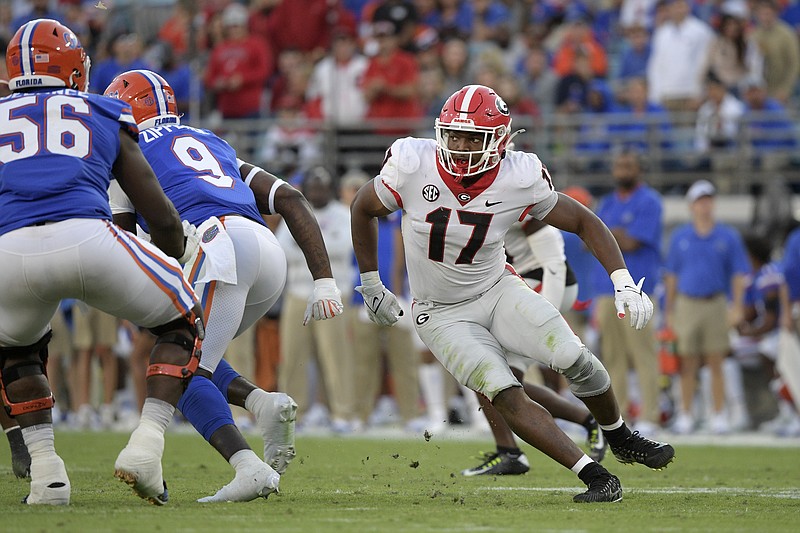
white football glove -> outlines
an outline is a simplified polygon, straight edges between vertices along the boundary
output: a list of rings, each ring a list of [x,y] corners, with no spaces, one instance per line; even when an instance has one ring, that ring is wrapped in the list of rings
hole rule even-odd
[[[377,324],[387,326],[392,326],[403,316],[403,312],[395,295],[384,286],[377,271],[361,273],[361,285],[354,288],[363,296],[364,301],[370,320]]]
[[[182,221],[185,243],[185,249],[183,255],[178,259],[179,263],[184,264],[193,259],[197,252],[201,237],[197,232],[197,227],[186,220]]]
[[[619,269],[611,273],[610,277],[614,285],[616,310],[620,320],[626,316],[626,306],[630,316],[630,320],[631,326],[638,330],[643,329],[652,316],[654,309],[653,304],[648,296],[642,289],[644,277],[636,285],[627,269]]]
[[[343,306],[341,298],[341,293],[337,286],[333,278],[322,278],[314,281],[314,290],[308,302],[303,321],[304,326],[311,320],[325,320],[342,314],[343,310]]]

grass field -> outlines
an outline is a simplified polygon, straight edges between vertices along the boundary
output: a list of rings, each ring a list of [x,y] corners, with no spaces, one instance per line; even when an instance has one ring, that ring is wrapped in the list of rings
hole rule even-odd
[[[525,476],[464,478],[458,474],[480,449],[488,449],[489,442],[425,439],[300,437],[297,442],[299,455],[281,481],[281,493],[262,500],[241,504],[197,504],[196,499],[214,492],[232,478],[232,469],[195,434],[169,433],[163,466],[170,489],[170,503],[158,509],[135,497],[128,487],[112,477],[114,459],[127,440],[126,434],[58,432],[56,445],[67,465],[73,487],[70,507],[50,508],[20,506],[19,501],[27,492],[27,482],[13,478],[7,445],[0,445],[0,532],[136,531],[155,532],[215,531],[303,532],[510,531],[689,531],[765,531],[800,531],[800,448],[676,446],[676,462],[660,473],[642,467],[620,465],[610,457],[603,463],[621,478],[625,491],[622,503],[582,505],[571,502],[572,495],[583,490],[576,477],[532,449],[526,448],[533,469]],[[250,443],[259,451],[260,440],[253,438]]]

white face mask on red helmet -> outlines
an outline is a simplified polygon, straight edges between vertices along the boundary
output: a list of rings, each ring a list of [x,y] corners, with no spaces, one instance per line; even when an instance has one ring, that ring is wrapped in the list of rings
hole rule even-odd
[[[500,162],[511,136],[511,119],[507,105],[491,88],[480,85],[467,85],[449,97],[435,123],[437,147],[437,156],[442,167],[459,182],[465,177],[477,175],[493,168]],[[463,151],[450,150],[448,143],[449,131],[483,135],[483,141],[481,150]]]

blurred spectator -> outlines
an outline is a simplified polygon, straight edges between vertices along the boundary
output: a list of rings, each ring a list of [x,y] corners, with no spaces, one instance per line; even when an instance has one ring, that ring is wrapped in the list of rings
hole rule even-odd
[[[278,57],[277,73],[271,80],[271,89],[270,111],[275,114],[278,110],[278,104],[286,98],[290,98],[303,103],[306,101],[306,95],[309,89],[309,81],[313,71],[313,66],[305,53],[295,49],[286,49],[281,52]]]
[[[216,99],[216,107],[224,118],[254,118],[260,116],[261,99],[265,83],[275,67],[262,39],[250,35],[248,29],[248,9],[239,4],[231,4],[223,11],[222,20],[225,31],[225,40],[214,47],[206,67],[205,76],[205,84],[208,90],[213,93]]]
[[[595,38],[592,32],[587,14],[573,9],[567,17],[561,41],[555,53],[553,61],[553,68],[559,76],[564,77],[575,71],[575,64],[577,55],[583,55],[587,57],[590,65],[592,74],[596,77],[605,77],[607,70],[607,57],[605,51]]]
[[[726,3],[723,7],[723,15],[720,22],[718,33],[710,47],[707,59],[707,70],[715,75],[726,87],[731,92],[737,95],[743,81],[748,78],[761,78],[763,70],[763,58],[756,42],[753,38],[747,35],[747,13],[745,5],[745,10],[729,8],[725,10]],[[741,4],[731,4],[736,7]]]
[[[177,57],[171,44],[167,42],[159,42],[152,50],[154,66],[165,79],[173,89],[179,112],[182,113],[182,123],[189,123],[192,118],[190,114],[193,85],[198,92],[194,97],[199,101],[203,97],[199,93],[201,89],[201,84],[188,64]]]
[[[546,50],[540,46],[534,46],[529,49],[523,63],[520,77],[524,93],[532,97],[543,115],[548,115],[553,112],[555,105],[556,88],[559,82],[559,78],[549,64]]]
[[[333,30],[333,40],[331,53],[317,63],[311,76],[306,97],[313,110],[310,116],[321,118],[336,125],[352,125],[360,123],[366,114],[367,105],[359,83],[367,67],[368,61],[359,51],[354,27],[341,26]]]
[[[752,34],[759,46],[764,59],[764,78],[766,82],[768,95],[784,103],[792,96],[800,72],[800,46],[797,35],[790,26],[778,18],[778,7],[773,0],[756,0],[755,14],[756,26]]]
[[[493,42],[505,48],[510,40],[510,29],[511,17],[509,9],[500,0],[473,0],[469,2],[464,2],[467,6],[471,16],[471,24],[468,31],[473,43]]]
[[[32,20],[42,18],[53,19],[63,23],[62,13],[60,9],[51,9],[50,0],[28,0],[29,11],[13,19],[11,23],[12,36],[22,25]]]
[[[276,58],[284,49],[296,49],[311,55],[312,60],[316,60],[324,56],[330,47],[332,28],[341,24],[354,23],[354,17],[341,4],[340,0],[286,0],[278,2],[270,13],[268,31],[273,47],[273,52]]]
[[[604,80],[594,79],[588,84],[586,96],[586,105],[584,111],[588,116],[583,116],[579,125],[575,145],[575,153],[580,156],[589,158],[590,170],[596,170],[608,167],[603,160],[605,155],[611,146],[609,131],[609,113],[613,111],[615,106],[610,88]]]
[[[523,116],[532,117],[539,117],[539,109],[534,101],[523,93],[520,83],[517,77],[510,73],[507,73],[501,76],[494,87],[498,95],[500,95],[506,103],[511,115],[517,117]]]
[[[472,14],[469,7],[469,2],[461,0],[439,0],[439,4],[440,16],[438,28],[440,34],[444,39],[455,37],[465,39],[469,37],[472,24]]]
[[[712,29],[706,24],[692,15],[687,0],[666,0],[668,20],[656,29],[653,36],[651,56],[648,62],[647,75],[651,101],[659,103],[670,111],[694,111],[699,107],[703,91],[705,60],[714,35]]]
[[[84,304],[79,304],[73,307],[75,362],[75,384],[73,392],[76,398],[73,404],[77,406],[77,425],[81,430],[96,429],[96,415],[91,403],[92,367],[93,356],[98,357],[102,370],[102,402],[99,408],[99,423],[102,428],[110,429],[116,420],[116,408],[114,403],[118,380],[118,371],[117,358],[112,349],[117,342],[118,322],[117,318],[93,308],[88,307]]]
[[[91,66],[90,87],[91,91],[101,94],[117,75],[130,70],[149,69],[150,67],[144,60],[142,56],[142,44],[138,35],[132,33],[117,35],[110,43],[111,55],[108,59],[98,62],[97,66]]]
[[[700,107],[697,113],[695,139],[695,149],[699,152],[704,154],[716,150],[733,148],[736,144],[739,127],[739,122],[745,110],[744,104],[729,92],[721,81],[709,72],[706,83],[706,100]]]
[[[613,156],[612,168],[615,190],[600,200],[596,212],[609,228],[617,241],[629,270],[636,279],[644,278],[643,290],[649,294],[654,294],[661,268],[661,241],[663,234],[663,209],[661,196],[645,183],[642,174],[642,163],[639,155],[635,150],[624,149]],[[656,345],[656,321],[652,319],[642,331],[630,328],[626,321],[619,320],[614,310],[613,287],[606,271],[596,261],[592,281],[595,291],[595,315],[601,336],[601,357],[614,384],[616,396],[623,414],[631,413],[632,401],[628,395],[628,372],[632,369],[639,380],[640,413],[635,425],[645,433],[653,431],[660,422],[658,372]]]
[[[169,44],[172,48],[174,54],[183,59],[189,51],[190,47],[189,39],[191,34],[192,18],[191,4],[186,0],[180,0],[175,2],[173,9],[169,17],[162,23],[158,33],[158,39]]]
[[[618,70],[615,77],[623,81],[633,77],[646,77],[647,73],[647,66],[651,52],[650,35],[648,31],[644,26],[638,25],[625,27],[624,34],[624,42],[620,56]]]
[[[589,86],[593,78],[593,74],[589,58],[580,52],[575,59],[574,71],[560,79],[556,88],[555,100],[556,106],[556,110],[560,113],[565,113],[570,114],[584,112],[588,106],[588,96]]]
[[[419,98],[425,116],[433,118],[438,117],[445,102],[449,96],[444,89],[444,78],[441,69],[437,68],[435,69],[427,69],[420,72],[419,81]]]
[[[418,68],[414,56],[399,49],[397,29],[393,23],[385,21],[373,24],[373,30],[379,44],[378,54],[370,59],[367,69],[364,75],[362,85],[365,98],[368,103],[367,118],[374,119],[407,119],[423,116],[417,98]]]
[[[786,109],[778,100],[768,97],[765,81],[758,79],[747,79],[742,87],[742,93],[745,105],[742,119],[749,137],[751,145],[755,150],[756,163],[763,169],[776,169],[785,165],[791,156],[791,151],[797,144],[794,123],[788,118]]]
[[[444,82],[443,93],[450,95],[462,88],[470,83],[469,70],[470,53],[466,41],[460,38],[451,38],[444,41],[441,52],[441,63],[444,76]]]
[[[626,81],[622,92],[621,105],[616,108],[615,112],[609,119],[610,123],[609,130],[611,134],[612,142],[635,148],[643,152],[651,146],[658,145],[667,150],[671,145],[671,137],[672,127],[666,110],[661,106],[647,100],[647,83],[644,77],[631,77]]]
[[[266,131],[256,158],[260,163],[269,168],[277,175],[288,178],[296,172],[308,170],[312,166],[319,163],[321,159],[321,153],[320,140],[317,133],[306,125],[306,116],[303,110],[303,101],[296,96],[292,95],[286,95],[276,103],[276,119]]]
[[[736,228],[717,222],[714,210],[715,186],[707,180],[700,180],[692,184],[686,195],[692,221],[674,230],[670,241],[665,268],[665,325],[667,330],[673,331],[677,338],[676,350],[681,360],[680,369],[681,397],[680,408],[672,427],[675,433],[692,433],[695,428],[695,413],[694,404],[701,362],[709,367],[712,404],[710,410],[709,428],[716,433],[725,433],[731,430],[725,408],[725,390],[723,362],[730,349],[729,328],[742,320],[744,288],[750,268],[743,242]],[[728,303],[729,294],[732,301],[730,309]]]
[[[394,25],[397,34],[398,46],[402,49],[409,52],[416,52],[415,42],[414,44],[415,31],[418,18],[415,6],[408,0],[379,0],[375,3],[375,7],[371,17],[371,23],[373,24],[384,22],[389,22]]]
[[[654,24],[654,15],[655,7],[659,0],[622,0],[619,20],[621,27],[628,28],[636,26],[644,28],[652,28]]]
[[[279,371],[279,388],[295,399],[298,405],[298,420],[303,420],[303,416],[313,404],[309,389],[308,371],[311,356],[316,356],[319,371],[323,380],[332,419],[332,430],[341,433],[349,433],[354,429],[355,403],[355,389],[352,353],[347,341],[347,309],[342,320],[313,321],[304,326],[303,319],[308,299],[315,288],[306,264],[306,259],[283,222],[275,235],[286,253],[288,270],[280,323],[281,363]],[[352,261],[353,250],[350,234],[350,216],[348,207],[334,199],[332,177],[324,167],[316,167],[304,174],[301,189],[313,210],[322,232],[337,286],[341,288],[343,301],[351,301],[354,271]]]

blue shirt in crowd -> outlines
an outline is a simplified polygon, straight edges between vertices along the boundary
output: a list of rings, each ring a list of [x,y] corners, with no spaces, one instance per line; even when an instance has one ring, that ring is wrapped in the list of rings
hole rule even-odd
[[[649,186],[642,184],[628,196],[624,197],[615,191],[604,197],[600,202],[596,211],[597,215],[610,229],[623,228],[629,236],[640,243],[640,248],[623,254],[628,269],[635,281],[645,277],[643,288],[645,292],[652,294],[659,279],[661,263],[660,246],[663,231],[662,218],[663,207],[660,195]],[[600,263],[596,262],[594,273],[594,288],[598,295],[613,295],[613,285],[607,273]]]
[[[721,293],[729,296],[732,277],[737,274],[747,275],[751,270],[745,247],[737,230],[725,224],[718,223],[707,236],[699,236],[690,222],[677,228],[672,235],[666,265],[666,271],[677,276],[677,292],[690,297],[699,298],[710,297]]]
[[[800,300],[800,226],[791,232],[787,239],[784,250],[784,254],[781,265],[784,276],[789,289],[791,301],[796,301]]]

